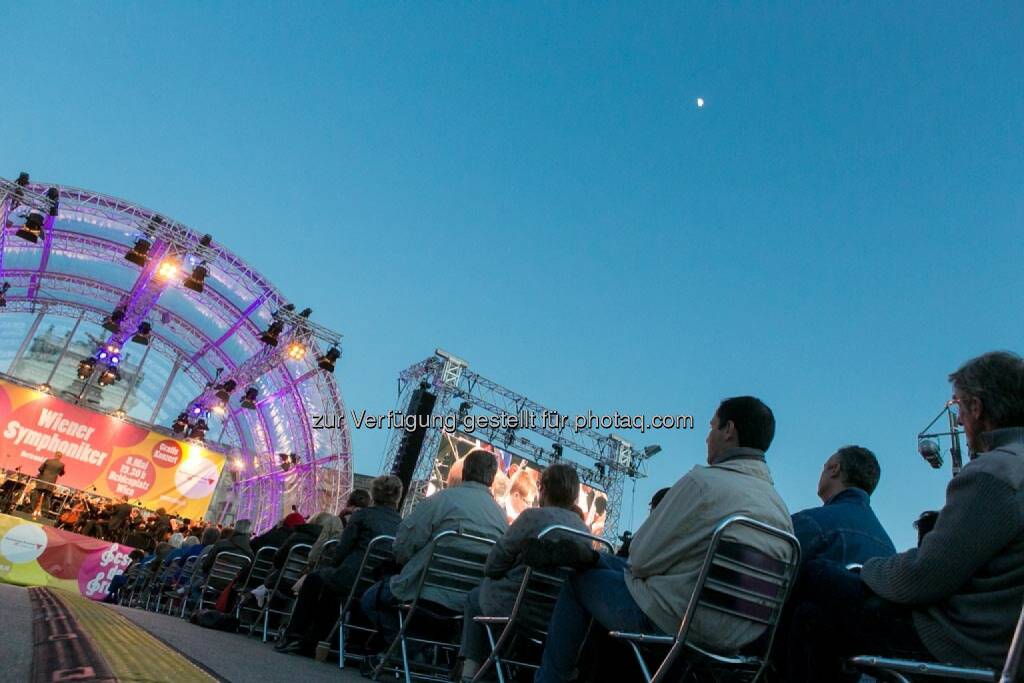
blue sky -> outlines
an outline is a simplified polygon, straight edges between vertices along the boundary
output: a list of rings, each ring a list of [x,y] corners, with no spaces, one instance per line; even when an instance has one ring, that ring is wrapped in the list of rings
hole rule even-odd
[[[703,460],[706,424],[721,397],[743,393],[760,395],[776,412],[779,430],[769,458],[779,489],[793,511],[813,504],[820,464],[840,445],[857,442],[876,451],[884,469],[874,505],[900,548],[915,542],[911,522],[921,510],[940,507],[949,470],[931,471],[915,452],[915,436],[950,394],[945,375],[970,356],[998,347],[1021,351],[1024,75],[1024,11],[1018,2],[977,5],[867,3],[796,5],[591,3],[174,3],[18,3],[2,0],[0,10],[13,50],[0,78],[0,173],[85,187],[136,201],[211,234],[260,269],[293,300],[346,336],[338,378],[348,407],[382,413],[394,406],[396,373],[441,346],[467,359],[476,371],[563,412],[693,413],[698,430],[636,437],[665,447],[637,487],[634,526],[640,525],[649,495]],[[353,435],[357,471],[376,473],[385,440],[381,433],[360,430]]]

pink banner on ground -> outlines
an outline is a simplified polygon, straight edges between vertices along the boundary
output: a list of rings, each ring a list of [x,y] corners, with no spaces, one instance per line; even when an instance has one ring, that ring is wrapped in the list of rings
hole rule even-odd
[[[100,600],[105,596],[111,579],[126,568],[131,547],[115,544],[30,522],[17,517],[0,514],[0,582],[26,586],[46,586],[76,592],[91,599]]]

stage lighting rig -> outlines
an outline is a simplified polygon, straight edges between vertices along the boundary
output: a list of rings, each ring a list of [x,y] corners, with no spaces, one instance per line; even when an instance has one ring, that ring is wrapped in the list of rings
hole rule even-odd
[[[189,430],[187,435],[189,439],[203,440],[208,430],[208,424],[204,419],[200,418],[195,421],[195,422]]]
[[[86,380],[92,375],[96,367],[97,362],[95,358],[90,358],[82,359],[79,363],[77,372],[79,379]]]
[[[336,346],[330,348],[326,353],[318,359],[318,364],[319,368],[327,372],[334,373],[336,361],[341,357],[341,351]]]
[[[126,317],[126,309],[123,305],[116,308],[104,322],[102,326],[109,331],[115,333],[119,332],[121,324]]]
[[[563,446],[557,442],[552,444],[552,459],[557,462],[562,459],[563,455]]]
[[[250,387],[246,389],[243,397],[240,402],[240,406],[245,409],[254,410],[256,409],[256,404],[255,402],[259,394],[257,387]]]
[[[308,319],[310,317],[312,313],[312,309],[308,307],[304,309],[299,313],[299,317]]]
[[[186,412],[182,412],[176,418],[171,427],[172,432],[176,434],[182,434],[189,428],[188,416]]]
[[[166,280],[174,278],[177,274],[179,267],[177,262],[173,258],[169,257],[163,260],[158,268],[157,273],[160,277]]]
[[[299,361],[304,360],[306,353],[306,348],[300,341],[292,341],[289,346],[287,352],[289,359]]]
[[[4,281],[0,287],[0,308],[4,308],[7,304],[6,293],[11,287],[10,282]]]
[[[208,274],[208,268],[204,262],[196,266],[189,277],[184,281],[183,286],[197,293],[203,293],[205,280]]]
[[[138,239],[133,247],[126,253],[124,258],[128,261],[143,268],[148,263],[148,254],[152,246],[151,242],[145,239]]]
[[[102,371],[97,379],[97,384],[102,387],[112,384],[120,378],[120,374],[115,364],[108,366]]]
[[[277,346],[280,335],[284,329],[284,323],[276,319],[261,336],[260,338],[263,343],[269,346]]]
[[[220,401],[226,404],[228,401],[232,392],[237,388],[237,382],[232,379],[228,379],[227,381],[217,387],[215,395]]]
[[[152,331],[151,323],[143,321],[139,325],[134,335],[132,336],[131,341],[142,345],[149,345]]]
[[[42,214],[37,211],[31,211],[27,217],[25,224],[18,229],[15,234],[18,237],[33,243],[37,243],[39,239],[43,237],[43,230],[44,218]]]

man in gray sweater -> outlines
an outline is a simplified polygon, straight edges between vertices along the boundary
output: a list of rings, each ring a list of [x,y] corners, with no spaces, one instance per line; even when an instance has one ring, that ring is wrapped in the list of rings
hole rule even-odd
[[[970,360],[949,376],[954,391],[950,406],[957,411],[970,448],[971,462],[948,484],[946,502],[932,531],[923,538],[920,546],[897,555],[866,561],[859,578],[825,562],[812,562],[801,577],[792,642],[802,641],[802,652],[795,655],[791,680],[839,680],[841,658],[858,654],[897,656],[1000,669],[1006,656],[1024,596],[1024,359],[1010,352],[992,352]]]

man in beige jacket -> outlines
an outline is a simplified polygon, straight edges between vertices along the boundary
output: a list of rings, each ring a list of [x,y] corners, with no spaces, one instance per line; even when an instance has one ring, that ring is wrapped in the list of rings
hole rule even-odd
[[[706,554],[713,531],[722,520],[739,513],[791,532],[791,516],[773,485],[764,455],[774,437],[775,423],[771,409],[757,398],[746,396],[723,400],[711,421],[707,442],[707,467],[697,466],[679,480],[633,537],[628,561],[562,541],[535,541],[527,551],[526,562],[576,565],[577,573],[564,584],[554,612],[536,682],[571,681],[577,657],[591,616],[606,630],[674,634],[678,628]],[[757,638],[765,629],[718,611],[697,610],[690,633],[692,641],[717,653],[734,653]],[[740,532],[732,539],[747,542],[780,559],[787,559],[790,546]]]

